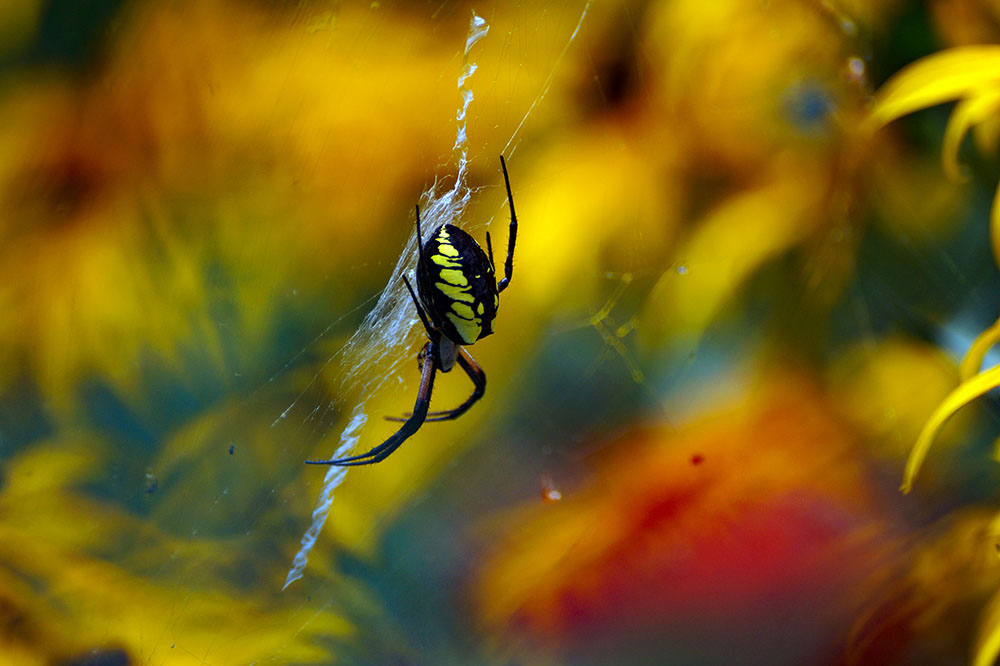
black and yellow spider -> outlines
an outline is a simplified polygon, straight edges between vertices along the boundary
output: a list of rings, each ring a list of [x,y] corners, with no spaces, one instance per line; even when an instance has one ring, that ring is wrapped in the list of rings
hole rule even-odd
[[[356,466],[372,464],[382,461],[418,430],[425,421],[444,421],[458,418],[485,394],[486,374],[464,347],[490,334],[499,302],[499,294],[509,285],[513,270],[513,256],[517,231],[517,223],[506,165],[501,155],[500,160],[505,182],[510,213],[509,238],[503,280],[496,281],[490,234],[486,233],[487,253],[483,250],[468,233],[448,223],[439,226],[425,243],[422,239],[418,206],[416,210],[418,257],[416,272],[417,293],[404,275],[404,281],[429,339],[417,358],[422,373],[415,406],[408,418],[387,418],[405,423],[394,435],[364,454],[333,460],[305,461],[309,464]],[[427,413],[436,372],[449,372],[457,362],[476,387],[471,396],[456,409]]]

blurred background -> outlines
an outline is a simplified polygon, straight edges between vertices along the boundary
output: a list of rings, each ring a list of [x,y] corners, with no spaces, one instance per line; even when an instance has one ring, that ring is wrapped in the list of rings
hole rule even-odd
[[[935,106],[875,129],[867,121],[878,90],[906,65],[942,50],[1000,41],[1000,3],[993,0],[681,0],[509,3],[266,0],[3,0],[0,11],[0,664],[99,666],[198,664],[991,664],[1000,647],[997,399],[990,394],[958,412],[940,433],[910,494],[899,493],[906,458],[933,411],[960,382],[959,360],[1000,311],[1000,281],[990,246],[990,209],[1000,172],[994,151],[1000,124],[988,114],[947,172],[940,159],[951,108]],[[418,381],[419,327],[391,350],[391,363],[345,345],[371,310],[412,234],[414,205],[425,190],[454,182],[459,77],[473,9],[490,27],[468,56],[477,63],[467,123],[471,204],[456,223],[505,247],[507,214],[498,154],[506,154],[520,224],[514,274],[491,335],[470,349],[490,378],[486,397],[457,422],[427,424],[385,462],[347,473],[302,579],[281,590],[327,471],[302,462],[330,456],[360,399],[370,415],[357,447],[366,451],[395,430],[379,417],[411,409]],[[432,409],[456,406],[471,390],[461,372],[438,376]]]

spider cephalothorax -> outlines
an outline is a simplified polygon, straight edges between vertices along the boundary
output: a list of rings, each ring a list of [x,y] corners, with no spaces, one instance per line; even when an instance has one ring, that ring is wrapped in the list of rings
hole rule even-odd
[[[496,282],[490,235],[486,233],[487,249],[486,253],[469,234],[450,224],[438,226],[424,243],[420,225],[419,206],[416,211],[418,258],[416,273],[417,293],[405,277],[404,282],[429,339],[417,357],[422,374],[414,411],[405,418],[386,417],[404,423],[393,436],[364,454],[340,459],[306,462],[342,466],[357,466],[379,462],[392,453],[426,421],[450,420],[459,417],[485,394],[486,374],[463,347],[493,333],[492,327],[499,302],[499,295],[509,284],[513,270],[513,256],[517,231],[517,223],[506,165],[501,155],[500,160],[505,182],[510,212],[509,240],[503,279]],[[456,409],[427,413],[436,371],[449,372],[456,362],[471,379],[475,387],[471,396]]]

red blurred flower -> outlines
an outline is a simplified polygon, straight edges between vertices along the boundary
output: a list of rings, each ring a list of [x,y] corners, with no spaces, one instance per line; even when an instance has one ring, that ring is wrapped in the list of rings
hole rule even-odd
[[[482,619],[487,625],[517,629],[537,638],[576,641],[631,627],[753,622],[799,604],[817,604],[816,623],[851,604],[837,587],[850,580],[859,580],[880,550],[877,510],[870,499],[849,431],[826,409],[817,390],[798,378],[783,376],[770,381],[745,402],[719,410],[679,430],[652,427],[630,433],[612,445],[612,454],[598,463],[592,483],[576,493],[565,489],[560,505],[536,505],[511,520],[505,541],[482,568],[478,591]]]

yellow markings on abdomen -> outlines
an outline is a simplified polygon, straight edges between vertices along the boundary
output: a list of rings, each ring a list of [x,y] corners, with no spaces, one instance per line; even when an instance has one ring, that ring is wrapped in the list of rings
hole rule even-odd
[[[462,270],[445,268],[446,269],[441,269],[439,273],[441,278],[452,285],[463,286],[468,286],[468,281]]]
[[[455,257],[459,256],[459,251],[447,241],[439,238],[437,252],[443,255],[451,257]]]
[[[445,314],[455,327],[463,339],[466,344],[470,344],[474,342],[478,339],[482,329],[480,320],[476,319],[471,321],[460,317],[454,313],[449,312]]]
[[[461,267],[461,263],[447,256],[439,254],[434,254],[431,258],[432,261],[440,266],[452,268]]]
[[[474,314],[470,306],[459,302],[453,302],[451,305],[452,310],[457,314],[464,319],[470,320],[474,320]]]
[[[464,288],[441,282],[436,282],[434,286],[446,296],[453,301],[461,301],[472,303],[476,300],[470,292],[469,286]]]

